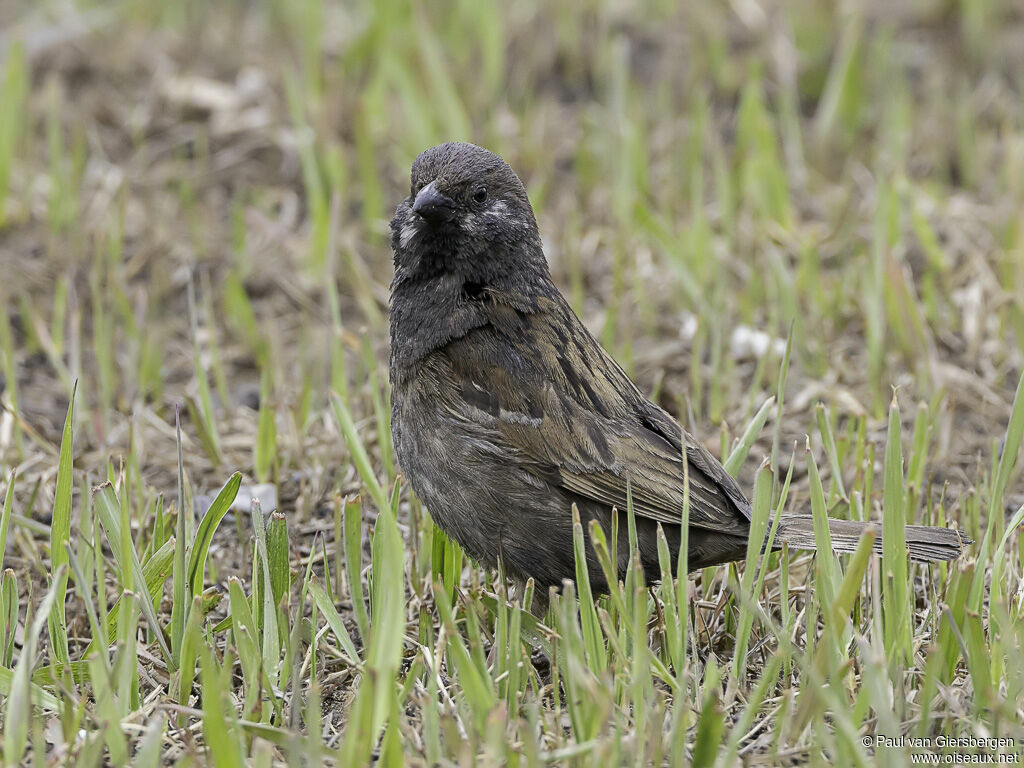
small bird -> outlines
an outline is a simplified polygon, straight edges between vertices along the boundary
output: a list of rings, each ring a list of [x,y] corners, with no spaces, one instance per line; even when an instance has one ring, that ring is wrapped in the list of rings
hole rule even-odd
[[[572,504],[577,506],[585,532],[593,519],[610,533],[612,516],[626,509],[629,492],[635,514],[639,554],[648,582],[660,579],[656,526],[662,526],[674,562],[678,556],[684,493],[684,451],[689,472],[690,502],[687,568],[691,570],[744,558],[750,533],[751,504],[721,464],[662,408],[648,400],[581,322],[551,279],[532,207],[522,182],[502,157],[471,143],[447,143],[425,150],[412,165],[410,195],[399,204],[391,225],[395,269],[390,309],[392,426],[397,459],[408,480],[435,520],[473,559],[494,568],[500,560],[509,575],[521,583],[531,576],[544,589],[575,578]],[[907,525],[906,540],[910,557],[924,562],[958,558],[969,541],[955,530]],[[783,515],[774,542],[801,549],[816,549],[810,515]],[[852,552],[868,523],[830,519],[831,544],[837,552]],[[592,589],[604,593],[609,587],[587,534],[586,559]],[[627,525],[621,523],[617,550],[620,579],[628,566]]]

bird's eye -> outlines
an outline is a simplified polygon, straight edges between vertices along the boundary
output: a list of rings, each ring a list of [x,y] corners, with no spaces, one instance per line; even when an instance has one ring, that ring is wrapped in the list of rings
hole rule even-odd
[[[475,203],[480,204],[484,203],[487,198],[487,191],[485,187],[478,187],[474,192],[472,197]]]

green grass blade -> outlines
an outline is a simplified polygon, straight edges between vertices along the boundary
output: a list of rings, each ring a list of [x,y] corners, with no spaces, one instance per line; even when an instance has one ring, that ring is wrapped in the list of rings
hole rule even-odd
[[[369,635],[369,622],[362,582],[362,504],[360,498],[345,501],[344,507],[343,532],[344,542],[345,570],[355,617],[360,637],[365,640]],[[438,532],[435,527],[435,539]]]
[[[323,586],[318,581],[310,580],[309,589],[319,610],[323,615],[328,625],[337,638],[349,662],[355,666],[359,663],[360,657],[341,617]]]
[[[277,618],[277,611],[273,601],[273,592],[265,586],[271,584],[266,536],[262,510],[258,500],[253,499],[251,513],[256,539],[258,578],[261,578],[263,587],[260,591],[262,610],[261,640],[264,669],[272,686],[276,686],[279,678],[279,668],[281,641]]]
[[[816,409],[817,422],[822,439],[826,457],[829,461],[832,479],[832,488],[838,491],[839,498],[846,498],[846,493],[834,437],[829,421],[828,412],[824,405],[819,403]],[[830,499],[834,498],[830,493]]]
[[[768,529],[773,480],[770,463],[766,458],[759,469],[756,477],[752,505],[751,522],[745,564],[741,582],[741,588],[744,599],[740,608],[740,619],[733,660],[733,676],[740,681],[745,673],[747,651],[754,615],[753,606],[758,602],[758,594],[752,591],[758,570],[758,561],[761,555]]]
[[[6,550],[7,537],[12,514],[13,498],[16,476],[16,470],[11,470],[6,488],[2,510],[0,513],[0,564],[2,564]]]
[[[25,639],[21,654],[9,683],[9,697],[7,698],[2,741],[4,762],[10,766],[19,763],[27,745],[30,719],[32,714],[33,686],[31,679],[31,670],[35,663],[36,648],[39,635],[52,610],[56,598],[57,586],[63,570],[63,566],[54,573],[53,581],[37,610]]]
[[[176,540],[172,536],[157,552],[153,553],[143,566],[142,573],[150,598],[154,605],[158,603],[163,590],[164,585],[171,573],[176,552]],[[114,642],[121,606],[121,598],[119,597],[107,614],[107,644]],[[94,636],[80,657],[86,659],[98,641]]]
[[[201,520],[196,532],[195,540],[190,548],[187,572],[188,581],[192,594],[196,595],[202,592],[206,560],[213,537],[221,521],[235,500],[243,477],[240,472],[235,472],[223,487]]]
[[[163,740],[167,724],[167,718],[161,713],[157,713],[148,724],[140,741],[138,750],[132,759],[132,763],[135,768],[159,768],[161,759]]]
[[[61,439],[55,496],[50,529],[50,545],[51,567],[55,571],[68,562],[67,547],[70,541],[71,507],[73,484],[73,429],[75,393],[77,389],[77,380],[73,387]],[[50,638],[56,662],[66,666],[70,661],[65,616],[65,600],[68,570],[64,568],[62,582],[57,584],[53,613],[48,620]]]
[[[591,590],[588,564],[585,553],[584,536],[578,509],[574,503],[572,507],[575,569],[579,598],[580,613],[585,649],[589,664],[596,672],[605,669],[607,662],[604,643],[602,638],[593,594]]]
[[[18,626],[19,600],[17,577],[14,569],[5,569],[0,577],[0,667],[10,667],[13,661],[13,655],[16,635]]]
[[[387,496],[374,471],[368,455],[359,436],[350,412],[346,404],[337,393],[332,393],[331,400],[336,418],[352,455],[352,459],[374,503],[381,512],[389,506]]]
[[[179,661],[188,607],[191,603],[190,583],[186,572],[187,538],[192,529],[185,523],[191,516],[186,507],[182,442],[180,419],[180,410],[176,407],[175,416],[177,458],[177,488],[178,506],[175,527],[175,544],[172,574],[171,642],[172,654],[172,671],[176,668]]]
[[[697,733],[693,748],[692,767],[697,768],[710,768],[713,764],[720,748],[725,730],[725,712],[721,704],[718,682],[721,674],[713,664],[709,664],[705,673],[705,690],[697,726]]]
[[[133,582],[140,584],[147,584],[146,578],[134,547],[129,544],[127,554],[122,552],[121,541],[120,503],[112,487],[108,482],[94,490],[94,506],[116,557],[121,573],[131,572]],[[167,662],[171,664],[171,654],[165,638],[161,624],[158,620],[153,601],[148,590],[142,590],[140,594],[142,609],[164,655]]]
[[[36,682],[30,682],[30,696],[32,705],[51,712],[58,712],[60,708],[57,698]],[[12,697],[15,686],[19,684],[16,680],[16,671],[6,667],[0,667],[0,693],[5,697]]]
[[[889,420],[885,459],[885,471],[883,519],[882,593],[883,597],[884,642],[891,659],[903,665],[909,662],[911,654],[911,638],[910,617],[908,611],[908,572],[904,504],[903,466],[899,407],[894,396],[889,411]]]
[[[241,582],[233,576],[228,582],[231,626],[235,644],[238,653],[246,688],[243,712],[248,713],[253,709],[261,693],[262,683],[260,672],[262,666],[261,653],[258,640],[259,636],[256,623],[248,601],[243,593]]]
[[[227,658],[223,665],[218,663],[211,648],[200,641],[198,627],[194,631],[199,649],[199,659],[202,711],[203,735],[212,760],[211,764],[228,768],[244,768],[242,735],[230,696],[232,667]]]
[[[818,582],[815,586],[821,594],[821,602],[828,606],[834,599],[842,574],[838,559],[832,548],[832,544],[823,489],[817,467],[808,441],[806,453],[806,461],[810,483],[810,492],[814,531],[817,550],[816,557]]]
[[[180,665],[172,679],[170,689],[170,697],[176,702],[183,705],[188,705],[194,684],[196,670],[195,665],[203,640],[201,633],[202,615],[200,604],[201,598],[197,595],[193,600],[185,630],[182,647]]]
[[[367,672],[362,678],[342,749],[343,763],[350,765],[364,764],[369,758],[372,748],[377,744],[394,697],[393,678],[397,671],[405,635],[404,550],[401,537],[391,506],[386,502],[380,509],[372,545],[371,626],[365,657]],[[441,606],[442,616],[451,615]]]
[[[769,397],[751,420],[739,442],[722,465],[729,474],[735,477],[764,426],[775,402],[775,397]]]
[[[278,512],[273,512],[266,530],[269,564],[271,590],[275,607],[280,608],[290,586],[291,581],[290,556],[287,521],[286,517]]]

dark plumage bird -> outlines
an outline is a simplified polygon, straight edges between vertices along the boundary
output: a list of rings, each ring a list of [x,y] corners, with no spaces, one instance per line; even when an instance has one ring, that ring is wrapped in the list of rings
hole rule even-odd
[[[391,224],[395,266],[391,305],[392,424],[397,457],[406,476],[437,522],[470,556],[492,567],[501,559],[508,573],[521,581],[530,576],[543,588],[575,577],[571,506],[576,503],[585,529],[592,518],[610,532],[613,509],[624,510],[629,486],[636,516],[640,555],[648,580],[660,578],[655,529],[663,526],[674,560],[679,550],[685,449],[690,475],[689,569],[745,558],[750,525],[750,503],[718,461],[660,407],[648,400],[584,326],[551,280],[532,208],[521,180],[499,156],[472,144],[448,143],[423,151],[412,167],[410,196],[400,203]],[[962,553],[965,540],[954,530],[908,525],[906,535],[910,557],[925,561],[951,560]],[[784,516],[775,539],[801,549],[815,549],[810,516]],[[867,523],[832,520],[830,526],[834,550],[852,552]],[[607,591],[606,579],[588,542],[589,579],[596,590]],[[626,524],[620,524],[619,573],[627,566]]]

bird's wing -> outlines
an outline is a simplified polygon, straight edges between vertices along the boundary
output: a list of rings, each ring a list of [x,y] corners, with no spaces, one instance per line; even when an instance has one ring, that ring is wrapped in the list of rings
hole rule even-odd
[[[489,328],[472,332],[446,350],[460,389],[457,400],[460,417],[479,422],[537,474],[586,499],[625,510],[629,493],[636,514],[667,524],[679,524],[683,510],[684,440],[690,487],[690,525],[740,536],[748,531],[749,506],[738,486],[721,465],[661,408],[648,401],[576,317],[560,295],[542,300],[536,311],[526,314],[495,302],[488,303]]]

